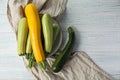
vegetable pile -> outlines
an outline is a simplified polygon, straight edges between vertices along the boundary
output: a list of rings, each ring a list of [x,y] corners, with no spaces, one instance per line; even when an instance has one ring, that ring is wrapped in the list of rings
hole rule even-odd
[[[39,15],[38,11],[36,7],[33,3],[30,3],[26,5],[24,9],[25,16],[20,19],[18,27],[17,47],[18,55],[21,56],[25,56],[26,58],[29,62],[28,67],[31,68],[37,63],[42,70],[45,70],[46,68],[46,63],[47,65],[46,58],[51,56],[48,55],[51,55],[53,48],[55,44],[55,42],[59,36],[60,32],[61,32],[59,24],[58,25],[57,21],[48,14],[46,13],[40,16]],[[74,41],[74,29],[73,31],[72,27],[68,27],[67,32],[68,30],[69,38],[63,49],[60,52],[55,58],[55,61],[54,61],[51,69],[55,72],[59,72],[61,70],[65,63],[70,53],[70,51],[72,48]]]

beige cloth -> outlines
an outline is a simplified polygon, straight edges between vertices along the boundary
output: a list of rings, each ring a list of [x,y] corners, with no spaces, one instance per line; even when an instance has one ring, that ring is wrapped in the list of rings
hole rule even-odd
[[[38,69],[38,65],[36,63],[35,67],[31,68],[31,69],[27,67],[28,62],[23,56],[23,60],[27,69],[31,72],[34,78],[34,80],[112,80],[112,77],[109,75],[104,71],[97,66],[86,53],[78,51],[79,52],[75,52],[74,55],[72,55],[66,63],[62,70],[61,71],[57,73],[53,73],[49,66],[47,66],[47,70],[46,71],[42,71],[39,67]],[[68,0],[8,0],[7,9],[7,13],[9,21],[17,37],[17,29],[19,20],[24,16],[23,11],[21,7],[25,7],[26,4],[30,2],[32,2],[36,5],[38,9],[40,14],[48,13],[53,17],[59,16],[65,9],[65,8],[67,1]],[[48,62],[50,66],[54,60],[53,58],[47,58],[47,62]]]
[[[13,30],[17,35],[17,31],[18,23],[21,17],[23,17],[23,13],[24,14],[22,9],[21,6],[24,8],[26,4],[31,2],[35,4],[37,6],[37,10],[38,9],[40,14],[48,13],[53,17],[59,16],[65,9],[67,1],[68,0],[8,0],[7,9],[8,18],[10,22],[11,26],[12,24]]]
[[[27,68],[30,72],[31,71],[35,80],[113,80],[111,76],[110,78],[110,75],[109,75],[104,71],[97,66],[85,52],[79,51],[77,52],[75,52],[73,56],[70,57],[68,61],[67,61],[65,65],[61,71],[57,73],[53,73],[50,68],[49,66],[47,66],[47,70],[45,71],[43,71],[36,65],[37,66],[31,69]],[[47,61],[51,67],[52,64],[52,62],[55,60],[52,58],[47,58]],[[24,58],[25,65],[27,63],[26,59]]]

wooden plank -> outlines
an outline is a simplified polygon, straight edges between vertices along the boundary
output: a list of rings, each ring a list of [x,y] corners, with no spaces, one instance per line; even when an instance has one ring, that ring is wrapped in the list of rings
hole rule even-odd
[[[16,49],[16,42],[14,33],[8,32],[0,32],[0,37],[1,35],[0,40],[0,80],[9,80],[7,79],[12,80],[32,80],[32,79],[31,75],[30,75],[25,67],[21,57],[18,56]]]
[[[7,8],[6,10],[7,6],[7,0],[0,0],[0,4],[1,2],[0,7],[0,15],[6,14]]]

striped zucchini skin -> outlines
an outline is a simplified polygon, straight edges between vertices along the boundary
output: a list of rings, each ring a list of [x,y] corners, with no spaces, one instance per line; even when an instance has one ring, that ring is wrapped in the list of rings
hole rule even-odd
[[[27,19],[24,17],[19,21],[18,30],[18,34],[17,39],[18,39],[17,43],[17,47],[18,55],[20,55],[20,56],[25,54],[26,52],[26,45],[27,41],[28,31]]]

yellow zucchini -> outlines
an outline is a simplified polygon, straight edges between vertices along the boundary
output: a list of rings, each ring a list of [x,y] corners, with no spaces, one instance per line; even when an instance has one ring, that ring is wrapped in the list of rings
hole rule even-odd
[[[41,68],[44,69],[45,69],[45,64],[44,63],[45,57],[42,44],[41,35],[41,27],[40,20],[39,16],[38,11],[35,5],[31,3],[30,3],[26,5],[25,8],[25,13],[27,18],[29,29],[31,42],[32,44],[33,53],[37,63],[38,63],[38,66],[39,64]]]

